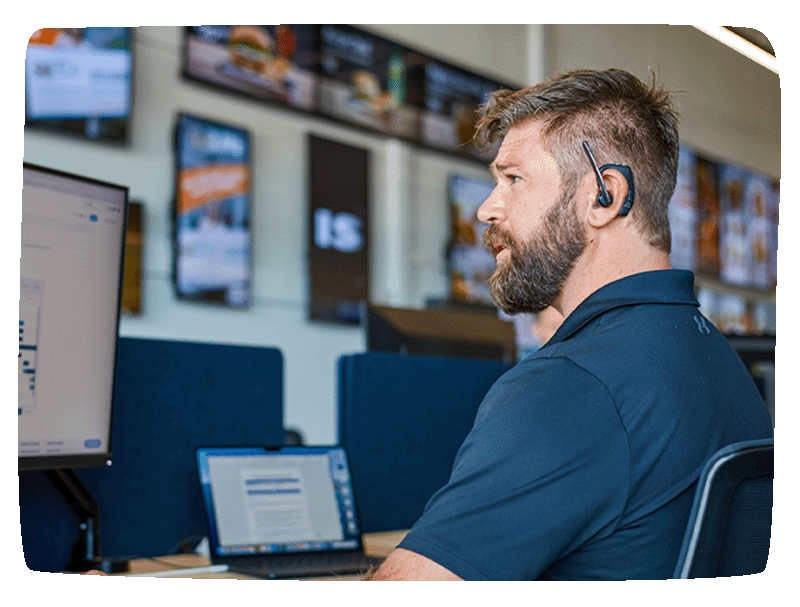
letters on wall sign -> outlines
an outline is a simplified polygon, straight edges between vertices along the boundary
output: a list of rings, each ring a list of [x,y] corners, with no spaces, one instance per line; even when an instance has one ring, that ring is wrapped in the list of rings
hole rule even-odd
[[[311,135],[309,139],[310,155],[309,269],[310,294],[309,319],[356,325],[360,321],[359,309],[362,302],[368,301],[369,274],[368,203],[368,173],[369,151]]]

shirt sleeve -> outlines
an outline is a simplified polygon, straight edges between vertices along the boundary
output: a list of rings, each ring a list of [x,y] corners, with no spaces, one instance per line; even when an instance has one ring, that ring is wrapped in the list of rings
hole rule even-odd
[[[627,436],[613,401],[602,382],[567,359],[532,359],[519,363],[492,387],[478,410],[475,423],[457,455],[449,482],[431,498],[419,520],[399,546],[429,558],[467,580],[535,580],[552,564],[585,543],[609,534],[624,508],[629,488],[629,454]]]

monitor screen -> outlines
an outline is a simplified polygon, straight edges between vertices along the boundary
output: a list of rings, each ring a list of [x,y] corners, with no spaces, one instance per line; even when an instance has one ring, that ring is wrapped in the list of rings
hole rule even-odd
[[[127,142],[129,118],[132,104],[132,28],[118,27],[89,27],[85,28],[45,28],[35,31],[29,41],[25,59],[26,105],[26,126],[39,127],[63,133],[70,133],[92,140],[120,143]]]
[[[280,448],[236,447],[198,448],[196,453],[200,483],[208,527],[210,551],[213,557],[227,557],[260,554],[313,552],[339,550],[353,550],[361,547],[361,538],[350,472],[344,448],[335,446],[301,446]]]
[[[18,383],[18,459],[20,470],[103,465],[110,459],[110,431],[128,189],[24,163],[23,174],[20,272]]]

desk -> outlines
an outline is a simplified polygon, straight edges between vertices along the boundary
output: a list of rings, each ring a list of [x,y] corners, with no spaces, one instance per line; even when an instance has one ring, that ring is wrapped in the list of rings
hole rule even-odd
[[[161,557],[155,560],[151,559],[135,559],[130,561],[128,575],[171,571],[178,567],[195,568],[211,566],[210,557],[193,554],[181,554]],[[364,534],[363,539],[366,554],[377,556],[388,556],[405,536],[406,531],[387,532]],[[226,572],[203,572],[183,575],[172,575],[168,577],[200,579],[262,579],[238,573]],[[309,578],[316,580],[326,580],[347,581],[358,580],[360,576],[354,575],[326,578]],[[125,574],[115,574],[124,576]]]

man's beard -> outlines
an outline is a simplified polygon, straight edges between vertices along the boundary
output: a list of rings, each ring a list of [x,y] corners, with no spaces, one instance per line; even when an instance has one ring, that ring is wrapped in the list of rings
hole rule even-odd
[[[494,223],[484,231],[483,242],[492,251],[491,243],[500,241],[510,250],[510,258],[507,263],[499,264],[489,281],[490,293],[495,304],[507,314],[528,313],[538,313],[551,305],[560,292],[576,260],[585,249],[586,239],[581,225],[576,216],[573,191],[562,194],[544,218],[538,229],[527,242],[517,244]]]

